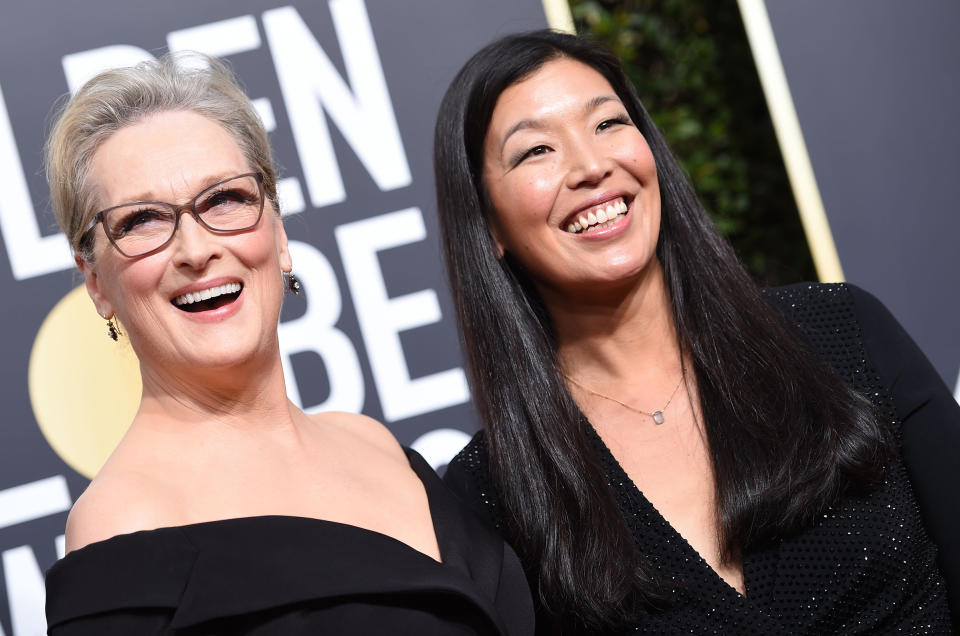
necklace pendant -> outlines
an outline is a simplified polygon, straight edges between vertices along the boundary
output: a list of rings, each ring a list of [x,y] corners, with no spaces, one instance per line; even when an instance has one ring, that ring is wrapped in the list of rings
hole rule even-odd
[[[657,410],[652,413],[652,417],[654,421],[657,425],[664,423],[665,419],[662,410]]]

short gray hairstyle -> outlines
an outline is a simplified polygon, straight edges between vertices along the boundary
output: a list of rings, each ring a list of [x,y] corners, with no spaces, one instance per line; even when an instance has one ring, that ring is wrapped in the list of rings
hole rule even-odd
[[[58,111],[45,147],[45,169],[56,219],[74,251],[88,262],[93,262],[93,242],[84,239],[87,228],[98,211],[99,202],[89,177],[91,161],[95,152],[112,134],[155,113],[178,110],[195,112],[220,124],[233,138],[253,170],[262,173],[265,194],[279,213],[276,191],[276,175],[268,136],[252,103],[229,68],[214,58],[195,53],[168,54],[156,60],[102,72],[85,83]]]

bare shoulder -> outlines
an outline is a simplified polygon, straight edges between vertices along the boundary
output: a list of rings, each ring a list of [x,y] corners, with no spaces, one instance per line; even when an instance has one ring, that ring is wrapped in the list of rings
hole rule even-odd
[[[74,504],[67,518],[65,542],[67,552],[116,536],[168,525],[170,515],[165,512],[168,507],[166,503],[172,499],[158,481],[140,472],[126,470],[109,472],[97,476]]]
[[[370,447],[370,451],[386,455],[405,464],[407,460],[403,450],[394,436],[387,427],[377,420],[364,415],[342,412],[329,412],[313,416],[318,421],[333,428],[340,435],[352,443]]]

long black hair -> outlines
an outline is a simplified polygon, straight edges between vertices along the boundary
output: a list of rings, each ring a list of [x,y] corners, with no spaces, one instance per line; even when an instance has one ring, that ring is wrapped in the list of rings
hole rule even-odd
[[[647,142],[655,158],[661,196],[661,225],[656,253],[662,265],[678,338],[692,359],[715,478],[722,558],[735,559],[742,549],[802,528],[849,487],[866,488],[879,480],[888,443],[867,401],[832,374],[766,301],[701,206],[677,162],[627,80],[616,57],[602,46],[570,35],[541,31],[503,37],[475,54],[455,78],[442,102],[435,132],[434,163],[445,258],[469,366],[475,402],[486,430],[490,472],[503,506],[509,538],[521,556],[544,607],[557,624],[597,630],[624,624],[638,603],[662,600],[655,576],[639,551],[607,484],[585,420],[558,373],[556,344],[549,315],[523,268],[507,254],[500,259],[489,228],[491,210],[482,179],[484,138],[498,97],[504,90],[556,58],[571,58],[592,67],[609,82]]]

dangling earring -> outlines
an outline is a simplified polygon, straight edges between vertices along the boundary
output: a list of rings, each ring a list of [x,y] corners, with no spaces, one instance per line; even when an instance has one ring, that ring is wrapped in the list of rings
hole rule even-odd
[[[118,329],[114,324],[111,317],[110,319],[107,319],[108,335],[112,340],[116,342],[120,333]]]
[[[291,272],[286,274],[287,280],[287,291],[291,292],[295,295],[299,295],[302,289],[301,284],[297,277]]]

